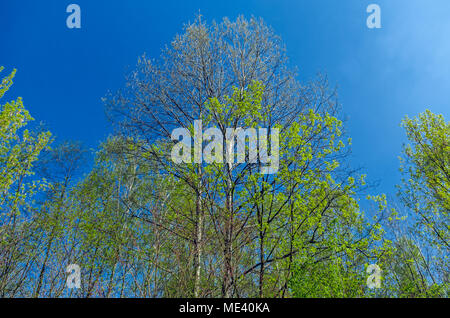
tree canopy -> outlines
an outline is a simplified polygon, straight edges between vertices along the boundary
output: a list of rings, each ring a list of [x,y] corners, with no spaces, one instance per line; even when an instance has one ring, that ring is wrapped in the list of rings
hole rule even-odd
[[[128,75],[124,88],[109,94],[102,100],[116,132],[101,143],[90,164],[87,150],[78,142],[54,140],[43,127],[30,125],[33,119],[19,98],[0,106],[0,295],[4,297],[447,297],[448,277],[450,185],[450,127],[443,117],[427,111],[412,119],[406,117],[402,123],[409,143],[404,147],[400,167],[403,174],[397,200],[388,200],[384,194],[374,194],[360,168],[350,166],[351,138],[347,135],[336,91],[322,74],[308,82],[301,82],[290,66],[283,42],[261,19],[238,17],[208,24],[199,16],[163,50],[159,59],[139,58],[136,68]],[[81,269],[81,289],[71,289],[66,286],[66,267],[76,263]],[[184,128],[194,140],[192,148],[186,141],[175,140],[173,130]],[[15,70],[1,81],[0,99],[12,84]],[[176,162],[172,158],[177,141],[184,158]],[[382,282],[373,290],[372,276]],[[375,263],[382,272],[370,273]]]

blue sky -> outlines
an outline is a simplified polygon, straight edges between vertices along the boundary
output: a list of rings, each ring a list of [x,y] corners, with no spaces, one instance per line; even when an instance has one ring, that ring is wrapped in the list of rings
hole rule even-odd
[[[6,68],[2,75],[14,68],[18,69],[14,85],[4,99],[11,99],[22,95],[26,107],[37,120],[45,122],[50,131],[60,140],[79,140],[93,149],[111,133],[101,100],[108,90],[115,90],[123,86],[125,74],[132,69],[141,53],[157,58],[162,47],[181,31],[183,23],[193,19],[199,10],[208,21],[221,19],[226,16],[233,19],[238,15],[262,17],[284,40],[293,66],[299,67],[299,80],[309,80],[319,71],[327,73],[332,84],[338,85],[340,98],[347,120],[347,130],[353,141],[352,165],[364,168],[369,180],[381,182],[377,192],[393,193],[395,184],[399,182],[398,158],[405,136],[398,124],[405,115],[414,116],[426,109],[442,114],[450,120],[450,0],[418,1],[409,0],[381,1],[348,0],[272,1],[267,0],[189,1],[174,0],[156,1],[132,0],[128,1],[84,0],[8,0],[0,2],[0,64]],[[71,3],[79,4],[82,11],[82,28],[78,30],[66,28],[66,7]],[[376,2],[381,8],[382,29],[367,29],[366,24],[366,6]]]

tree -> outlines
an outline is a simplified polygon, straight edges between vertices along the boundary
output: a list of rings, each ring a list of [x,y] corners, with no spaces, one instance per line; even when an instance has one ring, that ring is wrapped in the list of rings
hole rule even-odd
[[[411,119],[407,117],[403,120],[402,125],[406,132],[409,143],[404,147],[400,170],[403,174],[402,184],[399,188],[399,195],[402,201],[414,214],[418,231],[422,231],[432,244],[448,251],[450,247],[449,219],[450,203],[450,123],[446,123],[442,115],[436,115],[428,110],[415,118]]]
[[[39,205],[39,213],[33,214],[33,219],[36,223],[36,229],[33,237],[39,243],[35,272],[38,281],[30,286],[34,297],[39,297],[43,295],[48,297],[62,294],[64,289],[65,267],[70,264],[70,251],[73,247],[71,240],[67,239],[72,228],[76,226],[74,210],[75,203],[71,196],[85,160],[85,151],[80,143],[66,141],[49,150],[44,151],[36,165],[37,174],[48,182]]]
[[[130,74],[125,90],[109,95],[105,100],[109,115],[123,139],[130,143],[142,159],[151,163],[164,178],[172,179],[183,186],[193,199],[177,215],[182,217],[169,222],[187,234],[183,236],[188,249],[193,251],[193,261],[187,263],[184,272],[192,272],[192,296],[286,296],[294,262],[300,257],[316,257],[318,263],[367,246],[372,239],[379,239],[378,227],[368,231],[366,239],[352,241],[354,232],[364,232],[365,224],[353,196],[353,191],[359,191],[360,177],[339,162],[348,154],[342,132],[342,124],[337,118],[339,110],[335,91],[329,88],[326,78],[319,76],[315,81],[301,85],[287,66],[286,52],[280,39],[262,20],[239,18],[232,23],[227,19],[209,26],[199,16],[195,22],[186,26],[183,34],[177,36],[158,61],[140,58],[136,70]],[[258,173],[262,163],[206,163],[174,164],[170,158],[171,132],[176,128],[185,128],[192,132],[196,119],[202,120],[204,127],[215,127],[226,137],[226,128],[251,127],[268,127],[266,139],[270,145],[270,129],[280,129],[281,160],[279,173],[275,176]]]
[[[408,210],[405,206],[398,204],[394,205],[395,199],[390,199],[390,205],[393,212],[385,225],[387,242],[389,242],[389,247],[379,260],[378,263],[383,270],[381,290],[377,291],[377,296],[386,297],[445,297],[449,287],[448,282],[448,263],[446,259],[446,251],[440,250],[431,244],[415,228],[414,219],[409,219]]]
[[[32,168],[42,150],[47,148],[51,140],[51,134],[47,131],[34,132],[25,128],[33,119],[29,113],[24,107],[22,99],[20,97],[13,101],[1,105],[0,118],[0,221],[0,295],[12,295],[17,291],[18,285],[25,277],[28,269],[26,263],[21,263],[28,247],[30,231],[27,214],[34,208],[31,200],[34,194],[46,184],[42,181],[32,180],[33,172]],[[11,74],[3,78],[0,85],[0,100],[12,85],[16,71],[14,69]],[[4,67],[0,67],[1,72]]]
[[[392,252],[385,255],[384,263],[387,271],[386,282],[390,291],[386,294],[401,297],[441,297],[447,294],[449,286],[449,268],[448,264],[449,246],[450,170],[450,124],[446,123],[443,116],[434,114],[427,110],[415,118],[406,117],[402,122],[402,126],[405,130],[409,143],[403,147],[403,155],[400,159],[400,170],[402,174],[402,183],[398,188],[398,196],[405,209],[406,224],[400,225],[394,219],[389,226],[389,231],[393,237]]]
[[[170,138],[171,131],[178,127],[190,128],[195,119],[207,117],[206,102],[211,98],[223,99],[225,95],[232,96],[233,85],[242,91],[255,80],[261,81],[266,88],[263,105],[270,106],[270,120],[266,125],[282,121],[288,122],[305,106],[303,101],[308,100],[309,94],[321,94],[318,87],[316,91],[305,89],[302,95],[299,84],[294,80],[293,73],[287,70],[285,51],[279,38],[260,20],[252,19],[248,21],[240,16],[235,23],[225,18],[222,23],[207,26],[199,15],[194,23],[185,26],[185,33],[175,38],[171,47],[166,49],[159,62],[155,63],[143,56],[139,61],[136,71],[130,75],[126,90],[110,96],[106,99],[110,117],[127,138],[134,138],[144,145],[143,153],[149,153],[149,146],[161,138]],[[205,219],[204,200],[207,195],[203,192],[207,186],[203,177],[203,165],[195,165],[195,176],[189,171],[176,170],[175,174],[185,179],[196,197],[193,235],[192,240],[194,247],[194,295],[199,296],[200,273],[202,265],[203,233]],[[164,169],[172,166],[163,160],[158,152],[153,152],[149,159],[158,161]],[[318,98],[311,97],[312,103]],[[326,100],[327,105],[333,104]],[[329,111],[334,111],[330,106]]]

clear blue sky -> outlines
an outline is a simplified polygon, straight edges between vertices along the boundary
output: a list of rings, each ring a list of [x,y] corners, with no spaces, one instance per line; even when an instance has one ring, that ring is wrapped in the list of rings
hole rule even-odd
[[[348,131],[353,140],[353,164],[364,168],[369,181],[380,180],[379,192],[391,193],[399,181],[398,156],[405,138],[399,124],[404,115],[414,116],[428,108],[434,112],[443,114],[448,121],[450,117],[450,6],[449,0],[417,1],[410,0],[380,1],[348,0],[272,1],[264,0],[244,1],[172,1],[131,0],[127,1],[97,0],[1,0],[0,5],[0,65],[7,67],[3,75],[13,68],[19,69],[13,87],[6,96],[8,100],[22,95],[26,106],[38,121],[43,121],[59,140],[72,139],[81,141],[90,147],[96,147],[111,131],[100,99],[109,90],[114,90],[123,86],[125,74],[135,66],[138,56],[145,52],[152,57],[157,57],[161,49],[199,10],[207,20],[219,20],[225,16],[233,19],[240,14],[262,17],[285,41],[292,64],[299,67],[300,80],[308,80],[318,71],[327,72],[332,83],[339,85],[340,102],[348,119]],[[67,29],[65,8],[71,3],[79,4],[82,11],[82,30]],[[366,26],[366,8],[372,2],[381,6],[382,28],[369,30]]]

